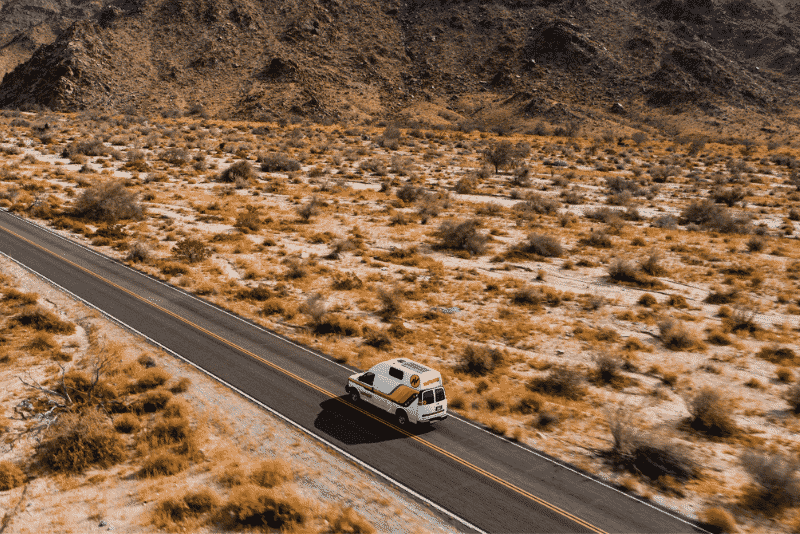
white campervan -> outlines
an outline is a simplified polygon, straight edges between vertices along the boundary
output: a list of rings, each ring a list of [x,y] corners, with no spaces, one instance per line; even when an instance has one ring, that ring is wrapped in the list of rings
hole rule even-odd
[[[418,423],[430,423],[448,418],[447,402],[440,373],[417,362],[404,358],[398,358],[377,364],[364,373],[358,373],[350,376],[345,389],[354,404],[358,403],[361,399],[396,416],[398,424],[402,426],[409,422]]]

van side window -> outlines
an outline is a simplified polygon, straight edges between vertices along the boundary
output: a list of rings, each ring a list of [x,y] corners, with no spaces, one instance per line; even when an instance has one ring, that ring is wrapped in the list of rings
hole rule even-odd
[[[436,402],[439,402],[445,400],[445,393],[443,388],[437,388],[435,391],[436,398]]]
[[[404,374],[402,370],[392,367],[390,367],[389,371],[389,375],[399,380],[403,380]]]
[[[368,385],[372,386],[374,382],[375,375],[371,372],[367,372],[359,377],[359,381]]]
[[[427,390],[422,393],[422,404],[425,405],[432,404],[434,401],[434,395],[433,390]]]

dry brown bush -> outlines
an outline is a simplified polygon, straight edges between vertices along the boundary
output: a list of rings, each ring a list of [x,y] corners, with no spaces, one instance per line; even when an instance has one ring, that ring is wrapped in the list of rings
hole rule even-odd
[[[614,281],[626,284],[649,289],[662,289],[666,287],[663,283],[656,279],[641,272],[639,267],[625,260],[618,258],[612,262],[608,269],[609,278]]]
[[[637,303],[642,306],[648,307],[652,307],[658,304],[657,299],[651,294],[645,293],[638,299]]]
[[[351,507],[346,507],[342,508],[338,508],[326,514],[326,518],[329,524],[329,532],[337,534],[374,534],[376,531],[369,521],[359,514]]]
[[[784,364],[788,363],[793,364],[797,364],[797,355],[794,350],[788,347],[782,347],[775,345],[763,347],[755,356],[775,364]]]
[[[149,455],[143,462],[138,474],[139,478],[152,478],[164,476],[171,476],[179,473],[185,470],[189,464],[189,460],[184,456],[168,451],[158,451]]]
[[[5,291],[2,301],[8,303],[16,305],[30,305],[35,304],[38,300],[38,295],[34,293],[25,293],[13,288],[11,288]]]
[[[475,376],[484,376],[491,373],[503,364],[506,358],[506,354],[502,351],[496,348],[471,344],[466,347],[463,352],[455,370]]]
[[[796,414],[800,414],[800,382],[787,390],[784,395],[784,399],[786,400],[789,405],[791,410]]]
[[[163,369],[155,367],[140,371],[136,380],[127,386],[127,391],[130,393],[138,393],[164,385],[171,377],[171,374]]]
[[[41,442],[37,445],[34,457],[39,465],[50,471],[60,473],[80,473],[93,466],[107,468],[123,460],[125,456],[124,444],[113,430],[105,416],[93,409],[82,413],[62,413],[56,422],[47,429]]]
[[[122,414],[116,417],[114,421],[114,428],[117,432],[125,434],[132,434],[137,432],[141,428],[141,424],[139,420],[134,414]]]
[[[9,461],[0,461],[0,491],[6,491],[17,487],[23,484],[26,480],[26,476],[20,467]]]
[[[527,386],[531,391],[541,393],[547,395],[575,400],[582,398],[585,392],[581,377],[574,371],[566,367],[554,367],[545,377],[534,377],[528,382]]]
[[[127,407],[131,412],[139,414],[146,413],[153,413],[162,410],[172,398],[172,394],[169,390],[159,389],[148,391],[141,395]]]
[[[297,171],[301,169],[300,162],[283,154],[272,153],[274,154],[259,155],[257,161],[260,165],[261,171],[266,172],[286,172]]]
[[[227,168],[217,177],[218,181],[229,183],[243,182],[248,183],[257,178],[257,176],[251,164],[245,160],[240,160]]]
[[[558,238],[547,235],[533,233],[528,236],[527,241],[522,247],[525,251],[545,257],[560,257],[564,255],[564,250]]]
[[[436,235],[440,240],[437,246],[442,249],[461,250],[467,251],[471,255],[482,255],[486,250],[486,243],[489,239],[477,231],[480,226],[479,221],[473,219],[458,223],[454,221],[446,221],[442,223],[436,233]]]
[[[114,222],[124,219],[139,219],[143,217],[145,211],[139,204],[135,194],[127,190],[121,179],[98,183],[84,190],[76,200],[71,212],[73,217],[96,221]]]
[[[266,488],[253,484],[245,484],[233,488],[227,502],[221,509],[218,518],[221,523],[228,528],[239,528],[243,527],[280,529],[303,525],[309,518],[310,508],[308,504],[293,491],[282,488]]]
[[[204,241],[188,238],[184,238],[175,245],[172,250],[173,254],[177,259],[186,261],[190,263],[196,263],[202,261],[211,255],[211,251],[206,245]]]
[[[698,514],[698,518],[703,528],[714,534],[733,534],[738,531],[736,522],[732,514],[720,507],[707,507]]]
[[[271,488],[284,483],[294,478],[294,475],[290,464],[284,460],[280,459],[269,459],[261,462],[254,468],[250,474],[250,479],[253,483],[266,488]]]
[[[391,321],[398,318],[403,313],[405,296],[400,289],[390,290],[383,288],[378,288],[378,298],[381,304],[381,308],[378,310],[378,314],[384,321]]]
[[[34,330],[60,334],[71,334],[75,332],[75,325],[70,322],[60,320],[55,314],[37,306],[30,306],[24,308],[16,315],[12,317],[10,323],[33,328]]]
[[[157,418],[151,426],[138,439],[139,443],[144,444],[151,449],[156,449],[161,447],[185,444],[194,438],[194,432],[188,419],[184,417],[162,417]]]
[[[788,507],[796,506],[800,501],[800,480],[797,475],[800,464],[796,458],[783,455],[779,453],[762,453],[746,450],[741,457],[741,464],[753,481],[753,485],[749,487],[742,497],[742,503],[745,507],[764,515],[771,516],[776,515]]]
[[[672,318],[667,318],[659,322],[660,337],[665,347],[671,350],[681,351],[690,350],[703,350],[705,345],[696,333],[692,331],[682,322]]]
[[[686,400],[687,408],[691,416],[689,424],[693,429],[713,437],[729,437],[737,434],[739,429],[730,414],[732,405],[719,390],[709,387],[704,387]]]

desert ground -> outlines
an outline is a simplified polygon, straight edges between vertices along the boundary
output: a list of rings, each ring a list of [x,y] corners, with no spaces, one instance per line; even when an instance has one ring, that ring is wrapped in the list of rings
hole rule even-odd
[[[506,438],[529,444],[635,494],[699,519],[716,531],[789,532],[800,530],[798,463],[800,271],[800,147],[787,140],[712,138],[692,130],[668,136],[653,128],[558,132],[543,125],[515,134],[400,127],[384,123],[341,125],[250,123],[207,119],[6,112],[0,117],[0,206],[48,226],[55,231],[360,369],[406,354],[443,372],[451,410]],[[179,394],[197,416],[198,444],[172,444],[187,466],[176,474],[141,474],[149,459],[162,452],[151,433],[168,407],[137,415],[142,429],[122,435],[137,452],[125,462],[69,474],[54,474],[32,460],[36,447],[4,449],[2,459],[18,463],[35,488],[59,488],[79,500],[96,486],[123,488],[120,500],[155,502],[159,486],[191,484],[215,473],[214,450],[234,446],[252,464],[251,435],[241,429],[242,443],[222,442],[216,427],[233,424],[202,406],[194,377],[190,389]],[[64,336],[44,341],[44,349],[25,346],[33,328],[17,318],[37,303],[6,294],[26,282],[5,262],[2,381],[16,386],[5,393],[9,436],[32,424],[13,417],[13,403],[37,390],[19,386],[17,376],[25,372],[56,381],[61,370],[96,368],[89,337],[82,358],[59,361]],[[211,525],[218,510],[236,506],[245,490],[270,492],[243,469],[243,482],[224,482],[203,513],[185,504],[162,505],[141,528]],[[287,526],[324,529],[335,521],[367,521],[380,531],[395,529],[367,501],[347,502],[333,498],[335,504],[316,504],[308,518],[285,521]],[[301,481],[313,471],[298,456],[290,495],[306,498]],[[77,530],[108,511],[63,518],[63,527]],[[125,400],[130,415],[145,392],[128,385]],[[414,513],[417,529],[446,528],[427,515]],[[156,365],[178,378],[180,365],[161,354]],[[152,354],[157,351],[132,339],[121,351]],[[288,437],[259,451],[281,456]],[[386,507],[408,511],[402,496],[393,494]],[[18,486],[0,495],[10,504],[24,491]],[[259,411],[216,387],[244,410]],[[265,428],[280,426],[261,412]],[[131,363],[132,382],[144,371]],[[331,459],[329,469],[346,469]]]

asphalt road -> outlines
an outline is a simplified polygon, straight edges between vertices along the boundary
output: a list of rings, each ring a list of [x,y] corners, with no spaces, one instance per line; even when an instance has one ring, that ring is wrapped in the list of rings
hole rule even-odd
[[[154,340],[332,444],[483,531],[488,532],[531,533],[613,532],[618,533],[668,533],[703,532],[676,516],[639,501],[561,465],[528,448],[507,441],[453,416],[431,429],[413,428],[405,433],[391,426],[391,420],[368,408],[354,409],[346,401],[344,386],[352,370],[200,300],[179,289],[173,288],[6,212],[0,210],[0,252],[87,301],[110,316]],[[470,528],[450,522],[465,531]]]

